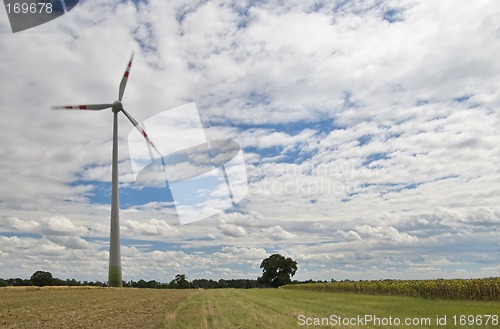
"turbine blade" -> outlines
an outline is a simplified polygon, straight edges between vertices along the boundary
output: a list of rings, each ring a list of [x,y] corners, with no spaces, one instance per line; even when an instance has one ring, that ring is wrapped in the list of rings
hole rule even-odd
[[[163,156],[159,151],[154,144],[150,139],[146,132],[138,122],[124,109],[122,109],[122,111],[124,114],[134,126],[141,134],[145,139],[153,148],[160,157],[161,158],[163,158]]]
[[[110,108],[114,105],[112,104],[89,104],[87,105],[77,105],[57,106],[52,106],[51,109],[54,110],[101,110],[105,109]]]
[[[126,69],[121,81],[119,88],[119,100],[121,101],[123,97],[125,89],[127,84],[128,78],[132,64],[134,54],[132,51],[132,54]]]
[[[147,144],[149,154],[152,162],[153,160],[154,162],[154,156],[153,154],[151,145],[146,141],[146,146]],[[144,122],[141,125],[144,131],[146,128]]]

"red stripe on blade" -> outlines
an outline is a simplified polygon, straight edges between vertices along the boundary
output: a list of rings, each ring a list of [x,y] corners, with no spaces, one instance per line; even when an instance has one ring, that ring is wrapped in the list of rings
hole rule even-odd
[[[84,105],[80,105],[79,108],[81,110],[86,110],[87,108],[88,107]]]

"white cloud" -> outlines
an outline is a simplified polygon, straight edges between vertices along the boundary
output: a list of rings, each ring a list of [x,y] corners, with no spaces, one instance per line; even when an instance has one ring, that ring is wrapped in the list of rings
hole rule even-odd
[[[69,219],[63,216],[52,216],[54,217],[43,218],[39,220],[23,220],[12,217],[4,219],[1,221],[3,229],[6,231],[13,230],[21,232],[37,233],[45,235],[63,236],[80,235],[85,234],[89,231],[87,227],[76,225]]]
[[[33,220],[27,220],[29,221],[21,220],[15,217],[11,217],[9,218],[2,219],[1,224],[2,222],[2,227],[6,230],[12,229],[23,232],[34,232],[39,229],[40,225],[39,223]]]
[[[224,246],[221,250],[221,252],[214,253],[214,257],[215,256],[225,261],[234,261],[244,263],[256,264],[268,256],[266,250],[262,248],[256,248],[236,247]]]
[[[40,221],[41,230],[40,233],[50,235],[81,235],[86,233],[88,229],[86,227],[74,225],[71,220],[62,216],[55,216],[48,218],[42,218]]]
[[[338,230],[337,232],[341,237],[347,241],[351,241],[360,240],[361,238],[358,232],[350,230],[351,231],[345,232],[341,230]]]
[[[280,226],[276,226],[263,230],[264,236],[265,236],[272,240],[283,240],[290,239],[295,237],[295,235],[285,230]]]
[[[92,244],[78,236],[59,236],[51,235],[53,236],[48,236],[47,239],[55,243],[63,246],[64,248],[69,249],[91,249],[93,248]]]
[[[123,227],[124,233],[132,235],[160,235],[166,237],[176,235],[180,232],[178,230],[170,225],[166,221],[158,219],[152,218],[147,221],[124,220]]]
[[[241,237],[247,235],[247,233],[243,227],[232,224],[222,224],[218,226],[222,234],[232,237]]]
[[[356,226],[356,230],[360,235],[361,237],[374,238],[378,241],[384,242],[387,241],[397,243],[415,243],[419,239],[406,233],[400,233],[396,228],[392,227],[383,227],[379,226],[375,227],[371,227],[367,225],[363,225],[361,226]]]

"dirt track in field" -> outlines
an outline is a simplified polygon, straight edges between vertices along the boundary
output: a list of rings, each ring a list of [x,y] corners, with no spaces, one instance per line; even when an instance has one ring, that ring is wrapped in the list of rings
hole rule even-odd
[[[167,313],[174,312],[179,305],[200,291],[194,290],[171,290],[131,289],[96,288],[92,289],[0,289],[0,328],[156,328],[161,327]]]

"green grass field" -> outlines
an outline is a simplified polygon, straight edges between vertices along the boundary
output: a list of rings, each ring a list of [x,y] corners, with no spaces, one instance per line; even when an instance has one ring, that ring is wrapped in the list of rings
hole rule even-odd
[[[433,300],[407,297],[381,296],[281,289],[262,289],[172,290],[129,289],[0,289],[0,328],[209,328],[328,328],[499,328],[500,302]],[[406,318],[421,323],[418,325],[403,325]],[[446,315],[446,325],[437,325],[437,316],[442,320]],[[394,322],[401,320],[401,326],[391,326],[388,321]],[[485,323],[488,315],[495,315],[489,318],[489,324]],[[373,325],[377,318],[381,325]],[[466,325],[468,320],[477,325]],[[343,326],[341,321],[351,321]],[[373,321],[367,321],[370,315]]]

